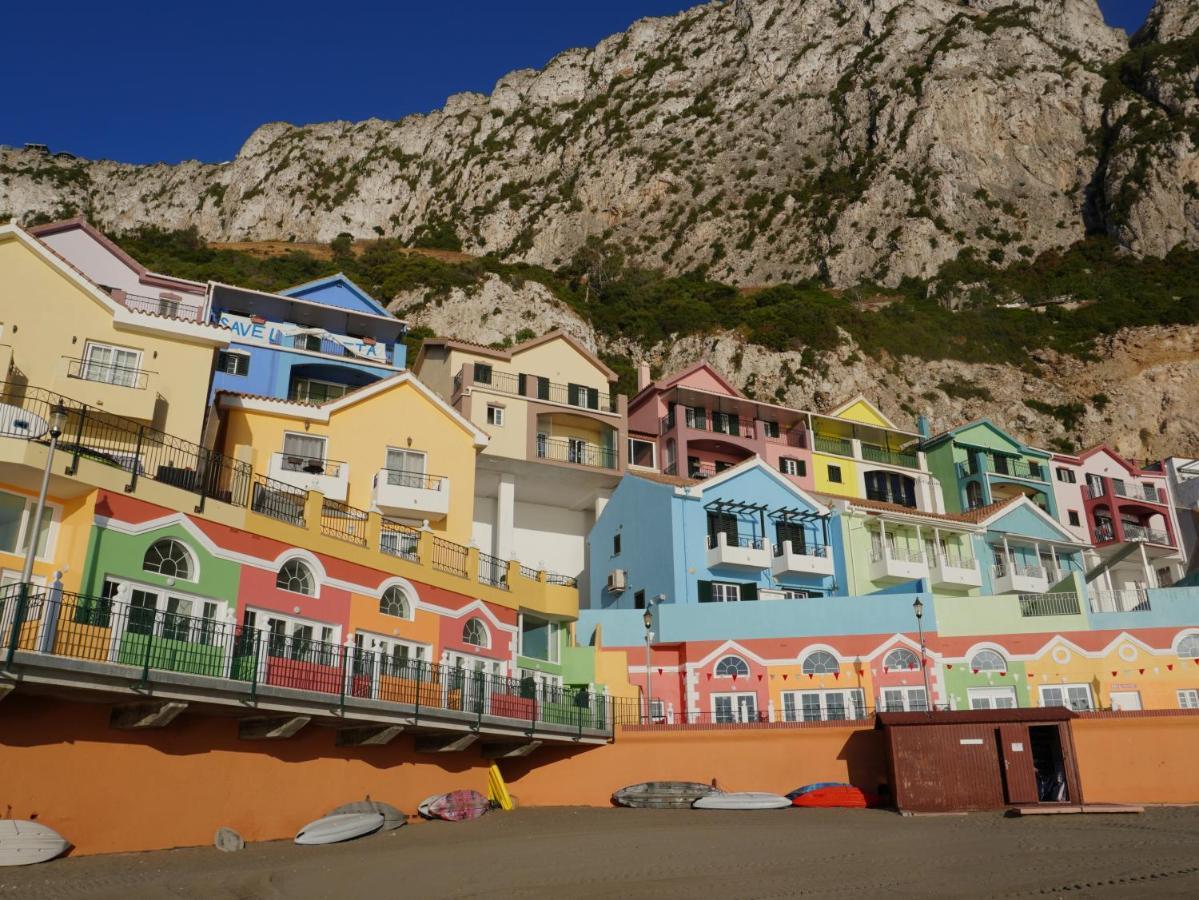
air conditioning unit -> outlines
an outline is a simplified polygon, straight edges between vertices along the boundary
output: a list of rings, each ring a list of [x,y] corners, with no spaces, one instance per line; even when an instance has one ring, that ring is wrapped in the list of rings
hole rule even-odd
[[[627,586],[627,574],[625,570],[621,569],[616,569],[609,573],[607,581],[607,591],[617,593],[623,592]]]

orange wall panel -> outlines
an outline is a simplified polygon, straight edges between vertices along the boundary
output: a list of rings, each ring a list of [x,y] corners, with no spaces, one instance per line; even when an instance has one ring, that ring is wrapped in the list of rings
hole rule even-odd
[[[1072,726],[1084,798],[1087,803],[1199,803],[1199,768],[1194,762],[1199,744],[1199,713],[1188,712],[1168,713],[1088,713],[1073,721]]]

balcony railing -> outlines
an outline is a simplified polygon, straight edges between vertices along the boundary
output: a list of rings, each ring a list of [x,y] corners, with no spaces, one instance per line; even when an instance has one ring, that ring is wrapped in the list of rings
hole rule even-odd
[[[757,433],[753,423],[723,417],[718,413],[707,413],[702,414],[672,412],[659,420],[660,433],[665,434],[675,428],[677,423],[688,429],[756,440]]]
[[[964,569],[974,569],[976,565],[976,559],[969,555],[947,553],[941,550],[937,550],[933,556],[932,563],[940,567],[944,567]]]
[[[508,562],[492,555],[480,552],[478,556],[478,578],[481,583],[490,585],[505,590],[509,590],[508,575]]]
[[[308,334],[296,334],[292,335],[280,335],[272,343],[285,349],[292,349],[319,353],[323,355],[339,357],[349,357],[353,355],[348,349],[341,344],[325,336]]]
[[[385,479],[385,483],[392,486],[399,486],[423,490],[440,491],[446,480],[445,476],[395,469],[382,469],[379,474]]]
[[[340,477],[341,469],[345,463],[341,461],[328,460],[323,458],[281,454],[279,467],[283,471],[317,475],[324,475],[334,478]]]
[[[1150,611],[1151,605],[1147,589],[1132,589],[1108,591],[1104,590],[1090,589],[1089,594],[1092,613],[1116,613]]]
[[[1116,495],[1123,498],[1148,501],[1155,504],[1160,502],[1157,489],[1151,484],[1137,484],[1133,486],[1113,482],[1113,490]]]
[[[271,479],[256,473],[253,477],[253,487],[250,510],[302,528],[306,527],[305,514],[308,492],[285,483]]]
[[[765,538],[753,536],[721,532],[720,534],[707,534],[707,547],[712,550],[719,546],[719,537],[725,537],[724,545],[728,547],[736,547],[755,550],[766,549],[769,545]]]
[[[885,559],[903,562],[921,563],[925,562],[925,553],[919,549],[914,549],[898,546],[894,548],[887,548],[885,552],[881,547],[872,547],[870,558],[872,562],[879,562]]]
[[[412,562],[420,563],[419,549],[421,532],[417,529],[384,517],[381,523],[380,551],[386,554],[402,558]]]
[[[969,462],[957,462],[956,467],[958,476],[962,478],[980,474],[984,472],[1027,480],[1046,481],[1047,467],[1023,460],[1000,456],[984,455],[981,467],[973,456]]]
[[[1022,617],[1062,616],[1081,615],[1081,608],[1078,594],[1073,592],[1019,594],[1018,598]]]
[[[362,546],[367,545],[366,528],[369,516],[367,512],[337,501],[326,498],[323,501],[321,516],[321,532],[327,536]]]
[[[148,386],[149,375],[154,374],[148,370],[67,357],[67,376],[70,378],[140,390],[144,390]]]
[[[1139,541],[1156,544],[1167,545],[1171,544],[1169,534],[1165,531],[1131,523],[1123,523],[1122,527],[1126,541]]]
[[[828,556],[828,547],[824,545],[814,546],[809,546],[802,544],[796,544],[792,542],[791,551],[792,555],[825,558]],[[784,555],[784,546],[779,543],[775,543],[772,546],[773,557],[778,558]]]
[[[573,588],[577,586],[577,578],[573,576],[561,575],[553,573],[546,573],[546,583],[548,584],[569,587]]]
[[[475,367],[472,384],[489,387],[497,392],[594,411],[616,412],[618,408],[618,396],[582,385],[561,384],[544,380],[533,374],[518,374],[494,370],[483,370]],[[454,378],[454,389],[457,393],[462,388],[463,380],[461,371]]]
[[[142,477],[227,503],[243,506],[249,501],[253,473],[250,466],[195,444],[41,388],[9,382],[0,382],[0,436],[47,441],[48,423],[60,403],[66,418],[57,447],[71,457],[65,474],[74,475],[81,461],[85,459],[126,471],[130,476],[126,491],[133,492]]]
[[[180,300],[158,298],[135,294],[125,293],[122,302],[125,307],[134,311],[160,315],[190,321],[203,322],[204,303],[190,303]]]
[[[905,451],[893,451],[880,447],[863,443],[861,447],[862,459],[874,462],[909,468],[919,468],[918,456],[914,453]]]
[[[1043,566],[1019,563],[1014,563],[1009,566],[1003,563],[997,563],[992,566],[992,573],[995,578],[1004,577],[1010,574],[1016,577],[1039,579],[1048,578],[1049,573]]]
[[[439,571],[465,578],[467,574],[468,548],[435,536],[432,540],[433,553],[432,564],[433,568]]]
[[[819,452],[848,457],[852,457],[852,442],[848,439],[815,434],[813,438],[813,449]]]
[[[614,450],[587,443],[576,442],[569,440],[537,437],[537,458],[605,469],[615,469],[617,465],[617,454]]]
[[[0,596],[0,639],[10,658],[20,653],[23,664],[38,657],[68,659],[71,673],[94,666],[117,667],[128,681],[147,689],[166,672],[207,677],[196,689],[258,701],[260,685],[288,688],[323,704],[331,700],[343,708],[360,704],[365,716],[381,702],[385,712],[394,713],[399,705],[418,721],[439,710],[472,716],[475,726],[487,727],[484,717],[512,720],[525,730],[543,725],[611,734],[613,700],[584,689],[568,689],[538,684],[533,678],[510,678],[417,660],[314,638],[310,628],[258,629],[221,620],[134,606],[111,598],[75,594],[31,585],[8,585]]]

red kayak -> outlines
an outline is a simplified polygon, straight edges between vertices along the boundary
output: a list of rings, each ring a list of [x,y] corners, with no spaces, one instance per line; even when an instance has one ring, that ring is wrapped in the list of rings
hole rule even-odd
[[[876,796],[866,793],[855,787],[848,785],[837,785],[819,788],[796,795],[792,800],[793,806],[811,808],[864,808],[878,806],[880,801]]]

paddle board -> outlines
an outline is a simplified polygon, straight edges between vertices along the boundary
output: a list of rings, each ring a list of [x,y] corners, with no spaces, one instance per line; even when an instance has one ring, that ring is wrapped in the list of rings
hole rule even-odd
[[[692,805],[696,809],[756,810],[788,808],[792,806],[792,801],[786,797],[764,792],[731,792],[729,793],[714,793],[695,800]]]
[[[392,805],[378,801],[367,799],[348,803],[331,810],[327,816],[360,813],[378,813],[385,818],[380,830],[387,831],[396,829],[406,824],[407,818],[404,813]]]
[[[789,792],[786,796],[792,800],[801,795],[816,790],[824,788],[841,787],[849,787],[849,784],[838,782],[819,782],[806,785]]]
[[[635,808],[688,809],[697,799],[719,792],[718,788],[702,783],[675,781],[658,781],[629,785],[615,792],[612,796],[612,801],[617,805]]]
[[[458,790],[430,798],[421,804],[421,814],[429,818],[435,818],[451,821],[464,821],[479,818],[490,809],[490,802],[484,795],[472,790]]]
[[[0,819],[0,866],[20,866],[46,861],[54,858],[67,850],[70,845],[64,838],[51,828],[38,822],[24,820]]]
[[[332,815],[315,820],[304,827],[295,837],[295,843],[301,845],[317,845],[334,843],[353,839],[378,831],[384,823],[384,816],[379,813],[355,813]]]

